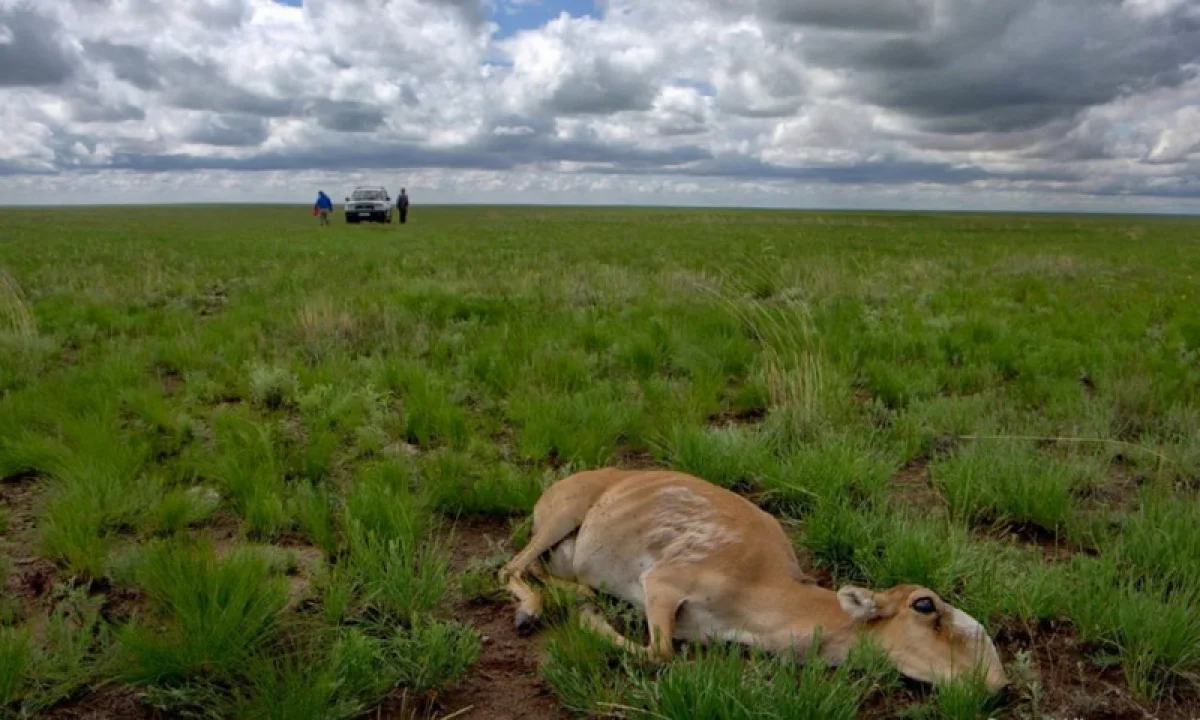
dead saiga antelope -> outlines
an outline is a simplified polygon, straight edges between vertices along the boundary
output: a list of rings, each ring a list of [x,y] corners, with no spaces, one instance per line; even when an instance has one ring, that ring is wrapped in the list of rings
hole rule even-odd
[[[807,650],[819,628],[818,656],[833,666],[842,663],[862,634],[870,635],[904,676],[935,684],[980,670],[993,693],[1008,684],[998,653],[983,627],[970,616],[946,603],[933,591],[910,584],[878,592],[849,585],[835,591],[821,587],[801,570],[795,551],[777,520],[741,496],[690,475],[671,471],[629,471],[610,468],[571,475],[548,487],[533,509],[533,532],[528,545],[500,570],[499,577],[519,603],[515,619],[519,630],[530,630],[542,610],[542,597],[525,581],[527,572],[556,583],[609,593],[643,610],[649,625],[649,645],[642,647],[623,637],[594,610],[581,613],[581,619],[622,647],[663,661],[673,654],[673,639],[702,642],[709,640],[734,641],[769,651]]]

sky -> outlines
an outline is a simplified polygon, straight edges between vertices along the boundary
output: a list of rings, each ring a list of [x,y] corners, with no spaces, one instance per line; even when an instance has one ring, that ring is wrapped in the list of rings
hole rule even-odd
[[[527,203],[1200,213],[1200,0],[187,0],[0,0],[0,204],[195,202],[311,202],[319,188],[339,200],[358,184],[408,188],[414,203]]]

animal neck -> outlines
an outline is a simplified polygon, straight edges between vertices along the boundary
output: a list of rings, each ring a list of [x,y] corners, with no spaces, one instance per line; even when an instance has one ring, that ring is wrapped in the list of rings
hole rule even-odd
[[[807,652],[820,633],[818,655],[825,661],[836,666],[844,662],[863,627],[855,622],[843,609],[835,591],[813,584],[797,582],[788,578],[782,580],[769,592],[771,605],[777,610],[775,640],[772,644],[781,648],[794,647],[802,653]]]

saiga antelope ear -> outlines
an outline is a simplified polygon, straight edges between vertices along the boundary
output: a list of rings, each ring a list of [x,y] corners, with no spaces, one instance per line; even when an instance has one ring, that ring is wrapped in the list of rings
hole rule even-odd
[[[845,586],[836,591],[842,609],[856,622],[864,622],[884,616],[872,591],[854,586]]]

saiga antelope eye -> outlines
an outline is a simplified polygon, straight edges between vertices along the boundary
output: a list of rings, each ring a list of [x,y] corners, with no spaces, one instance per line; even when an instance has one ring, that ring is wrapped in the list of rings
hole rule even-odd
[[[928,597],[921,597],[914,601],[911,606],[916,612],[923,614],[931,614],[936,611],[936,607],[932,599]]]

